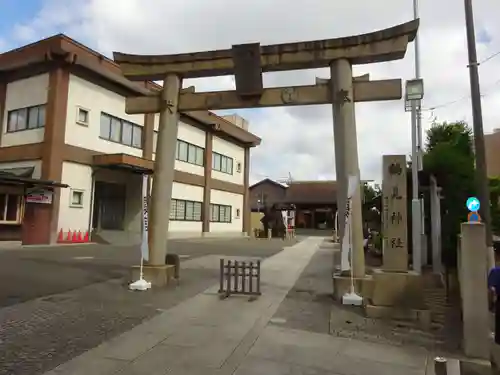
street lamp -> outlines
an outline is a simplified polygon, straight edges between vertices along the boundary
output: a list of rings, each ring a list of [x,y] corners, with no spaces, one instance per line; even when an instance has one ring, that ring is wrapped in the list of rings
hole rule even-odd
[[[413,270],[421,274],[422,258],[422,247],[421,234],[422,224],[421,213],[421,203],[419,199],[419,184],[418,177],[419,165],[418,134],[419,130],[417,124],[417,111],[420,110],[421,101],[424,95],[424,84],[422,79],[414,79],[406,81],[405,100],[405,110],[411,112],[412,156],[412,161],[411,165],[412,171],[412,243],[412,249]]]

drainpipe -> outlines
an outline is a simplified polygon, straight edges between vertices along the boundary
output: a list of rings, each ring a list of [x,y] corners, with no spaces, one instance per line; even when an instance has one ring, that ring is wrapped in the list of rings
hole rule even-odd
[[[90,193],[89,212],[89,220],[88,225],[89,241],[93,240],[92,239],[92,225],[93,219],[94,205],[95,185],[95,175],[97,171],[97,169],[96,168],[92,168],[91,179],[91,189]]]

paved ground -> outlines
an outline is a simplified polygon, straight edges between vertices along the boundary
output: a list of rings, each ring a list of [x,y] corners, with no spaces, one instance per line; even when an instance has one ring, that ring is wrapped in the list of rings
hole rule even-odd
[[[255,241],[243,239],[231,240],[198,240],[171,241],[171,251],[184,256],[183,261],[180,285],[166,290],[156,290],[146,293],[129,292],[124,285],[123,277],[129,274],[130,266],[137,263],[138,250],[134,248],[123,248],[108,246],[85,246],[4,250],[0,251],[0,307],[0,360],[0,375],[26,375],[39,374],[82,353],[156,315],[196,295],[217,282],[219,255],[265,258],[279,252],[286,243],[278,240],[266,241]]]
[[[119,278],[128,275],[131,266],[138,263],[139,250],[135,247],[120,247],[108,245],[77,245],[45,248],[34,248],[30,247],[11,249],[1,249],[0,254],[0,308],[39,297],[68,291],[114,278]],[[266,241],[256,241],[245,239],[198,239],[194,240],[172,240],[170,244],[170,251],[177,254],[192,257],[214,254],[243,256],[267,257],[279,251],[283,245],[283,241],[278,240]]]
[[[161,313],[131,330],[56,368],[44,375],[77,375],[82,374],[105,375],[113,374],[126,375],[194,374],[241,375],[267,374],[356,375],[426,374],[429,352],[424,349],[376,344],[354,339],[349,339],[287,327],[287,324],[302,325],[290,312],[295,309],[286,308],[287,300],[296,299],[297,289],[306,288],[312,285],[315,277],[311,271],[325,261],[328,254],[317,249],[321,239],[310,238],[269,258],[262,264],[262,296],[254,302],[234,297],[221,302],[216,295],[217,285]],[[322,311],[319,325],[306,324],[306,328],[315,331],[328,331],[326,311]],[[315,320],[317,315],[309,312],[309,318],[301,321]],[[279,316],[283,325],[277,327]],[[305,315],[308,310],[304,308],[301,315]]]

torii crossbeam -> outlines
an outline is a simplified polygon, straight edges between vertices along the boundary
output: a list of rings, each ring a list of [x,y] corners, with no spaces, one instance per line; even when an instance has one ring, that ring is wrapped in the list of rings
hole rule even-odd
[[[152,229],[151,235],[150,262],[152,266],[163,265],[167,249],[168,225],[172,187],[179,111],[191,111],[321,104],[331,104],[333,109],[336,170],[339,189],[337,196],[340,218],[345,215],[348,176],[353,175],[359,176],[359,169],[354,108],[354,102],[359,102],[402,99],[401,79],[370,81],[367,76],[352,78],[352,65],[376,63],[404,58],[409,43],[415,39],[419,24],[418,19],[394,27],[366,34],[341,38],[262,46],[258,43],[237,45],[230,49],[170,55],[134,55],[115,52],[114,59],[120,66],[125,77],[133,81],[154,80],[164,80],[163,89],[147,97],[132,97],[127,99],[126,113],[151,113],[160,112],[160,123],[156,154],[150,225]],[[272,88],[263,88],[262,73],[306,69],[330,67],[331,80],[318,79],[315,85]],[[355,277],[363,277],[365,273],[363,246],[360,191],[358,186],[352,200],[352,244],[353,250],[352,271]],[[183,78],[213,77],[234,74],[236,83],[236,91],[207,92],[197,93],[192,90],[181,89]],[[344,227],[341,219],[340,234],[342,239]],[[244,202],[246,211],[249,202]]]

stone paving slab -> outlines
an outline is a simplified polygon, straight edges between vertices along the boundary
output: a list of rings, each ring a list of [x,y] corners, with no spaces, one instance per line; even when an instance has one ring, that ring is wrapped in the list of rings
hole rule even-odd
[[[368,343],[361,341],[334,337],[324,334],[320,334],[303,331],[268,326],[250,351],[246,361],[255,361],[263,363],[262,359],[268,361],[288,364],[293,367],[307,369],[321,373],[330,373],[350,375],[407,374],[425,374],[428,353],[424,351],[410,352],[403,348],[393,347]],[[258,374],[249,370],[245,370],[247,374]],[[309,373],[304,369],[302,373]],[[241,365],[245,367],[245,362]]]

